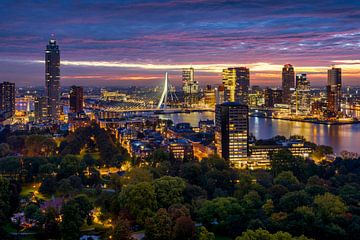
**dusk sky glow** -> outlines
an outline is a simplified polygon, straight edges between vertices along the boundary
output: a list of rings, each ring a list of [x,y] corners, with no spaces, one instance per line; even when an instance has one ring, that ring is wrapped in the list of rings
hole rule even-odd
[[[312,86],[324,86],[326,81],[326,69],[333,64],[343,68],[343,85],[358,85],[360,81],[360,1],[288,1],[284,0],[236,1],[177,0],[169,1],[142,1],[138,0],[100,1],[0,1],[0,80],[14,82],[19,86],[44,86],[44,50],[51,34],[55,33],[61,52],[61,85],[66,86],[71,84],[124,86],[133,85],[154,85],[160,83],[165,71],[169,72],[171,82],[180,83],[180,68],[194,66],[197,78],[201,85],[221,83],[221,68],[235,66],[246,66],[250,68],[251,85],[280,85],[282,64],[293,63],[296,73],[307,72]]]

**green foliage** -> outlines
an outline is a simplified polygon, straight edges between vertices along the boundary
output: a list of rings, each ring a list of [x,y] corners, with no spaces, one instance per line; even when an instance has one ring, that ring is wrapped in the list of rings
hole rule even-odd
[[[295,185],[299,184],[299,180],[295,177],[291,171],[284,171],[279,174],[278,175],[274,180],[274,181],[275,184],[279,184],[288,188],[290,188]]]
[[[170,216],[165,209],[160,208],[157,212],[155,216],[146,220],[145,229],[145,233],[146,239],[157,240],[167,240],[172,239],[172,220]]]
[[[122,240],[132,240],[131,233],[130,223],[127,219],[121,218],[119,218],[116,222],[113,228],[111,228],[109,235],[110,237],[111,235],[111,239]]]
[[[92,209],[92,205],[86,195],[78,195],[63,205],[61,212],[63,215],[63,220],[61,224],[62,235],[64,240],[77,239],[80,237],[80,228],[84,222],[84,220],[88,215],[91,209]]]
[[[199,219],[200,219],[202,223],[209,225],[215,222],[217,222],[221,224],[224,224],[228,217],[232,215],[240,215],[243,213],[243,209],[237,200],[237,199],[229,197],[225,198],[224,197],[220,197],[212,200],[206,200],[203,204],[198,211]]]
[[[156,199],[157,199],[158,207],[162,208],[166,208],[173,204],[182,203],[184,199],[183,198],[183,192],[185,188],[186,185],[184,180],[178,177],[174,177],[166,176],[161,178],[154,180],[153,184],[155,189]]]
[[[314,203],[316,207],[316,213],[322,218],[327,220],[331,220],[339,216],[341,216],[345,214],[347,210],[347,208],[341,198],[330,193],[326,193],[323,195],[317,195],[314,200]]]
[[[157,204],[155,191],[155,187],[150,183],[142,182],[143,183],[133,184],[124,187],[121,191],[118,197],[118,201],[121,207],[127,209],[136,219],[139,224],[144,224],[146,219],[147,218],[153,215],[157,208]]]
[[[215,236],[214,233],[210,232],[205,228],[207,227],[202,226],[198,228],[196,232],[196,239],[199,240],[215,240]]]
[[[254,231],[252,230],[248,230],[245,232],[240,236],[235,239],[238,240],[310,240],[310,239],[303,236],[297,237],[292,237],[290,233],[279,231],[273,234],[270,233],[266,230],[260,228]]]

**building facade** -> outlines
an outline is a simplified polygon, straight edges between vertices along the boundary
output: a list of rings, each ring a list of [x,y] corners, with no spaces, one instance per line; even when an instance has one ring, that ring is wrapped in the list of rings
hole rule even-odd
[[[45,54],[45,79],[47,103],[48,113],[49,118],[56,121],[59,117],[61,109],[60,108],[60,102],[59,104],[60,98],[60,51],[55,39],[50,39],[49,43],[46,47]]]
[[[0,84],[0,121],[3,121],[12,117],[15,113],[15,83],[5,82],[1,83]]]
[[[299,115],[306,115],[310,114],[311,106],[311,102],[310,83],[305,73],[300,73],[302,74],[296,74],[296,86],[294,94],[292,96],[292,102],[295,108],[295,113]]]
[[[70,111],[73,113],[79,113],[83,111],[83,87],[79,86],[71,86],[70,91]]]
[[[225,101],[228,102],[238,102],[247,105],[248,101],[248,95],[250,83],[250,73],[249,68],[243,67],[237,67],[233,68],[228,68],[223,70],[223,78],[222,80],[225,91]]]
[[[341,111],[341,97],[342,91],[341,93],[342,85],[342,79],[341,68],[336,68],[333,66],[332,68],[328,70],[328,74],[327,85],[326,90],[327,88],[327,109],[330,115],[335,116]]]
[[[295,76],[294,67],[290,64],[285,64],[282,70],[282,80],[283,98],[283,103],[286,104],[290,102],[292,93],[295,86]]]
[[[182,76],[183,90],[184,94],[195,94],[199,93],[199,84],[195,79],[194,72],[194,68],[190,67],[192,68],[187,68],[182,70]]]
[[[215,143],[218,154],[225,159],[229,161],[232,166],[238,168],[243,168],[247,166],[248,156],[248,137],[249,133],[248,118],[248,106],[237,102],[226,102],[222,104],[216,105],[215,120]]]
[[[266,88],[264,91],[264,104],[266,108],[272,108],[276,105],[274,104],[281,104],[282,102],[282,90],[278,89]]]

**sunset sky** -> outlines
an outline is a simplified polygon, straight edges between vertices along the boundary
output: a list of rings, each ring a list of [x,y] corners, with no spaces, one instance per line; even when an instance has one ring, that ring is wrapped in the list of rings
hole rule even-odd
[[[195,68],[197,79],[201,85],[221,83],[221,68],[245,65],[250,68],[252,85],[280,86],[282,65],[288,63],[293,64],[297,73],[307,72],[312,86],[323,86],[326,82],[326,69],[333,64],[343,68],[343,85],[360,85],[360,1],[277,1],[226,1],[184,0],[162,1],[145,1],[133,0],[111,1],[100,0],[96,1],[0,1],[0,81],[13,81],[19,86],[44,86],[44,49],[53,32],[61,49],[61,84],[65,86],[70,84],[102,86],[156,85],[160,83],[165,71],[169,72],[171,81],[175,84],[180,84],[181,68],[191,66]]]

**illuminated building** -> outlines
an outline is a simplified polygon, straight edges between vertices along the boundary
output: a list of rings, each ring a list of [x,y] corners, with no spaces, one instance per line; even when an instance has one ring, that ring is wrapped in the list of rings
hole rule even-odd
[[[341,91],[342,85],[341,68],[336,68],[333,66],[332,68],[328,70],[327,91],[327,109],[330,115],[334,116],[338,115],[336,114],[341,111]]]
[[[184,94],[197,94],[199,91],[199,83],[195,80],[194,73],[194,68],[190,67],[192,68],[186,68],[182,70],[182,74],[183,90]]]
[[[216,104],[221,104],[225,102],[225,90],[224,86],[220,85],[222,86],[220,86],[217,88],[215,88],[216,102]]]
[[[216,93],[215,89],[212,88],[211,85],[207,85],[205,90],[204,91],[204,102],[206,106],[210,107],[214,107],[216,104]]]
[[[279,151],[283,149],[288,149],[292,154],[292,155],[301,157],[305,158],[309,157],[313,150],[313,149],[305,145],[303,141],[293,140],[285,141],[280,144],[266,145],[258,145],[250,146],[249,150],[250,154],[248,165],[249,169],[270,169],[271,167],[270,155]]]
[[[266,88],[264,92],[264,101],[265,107],[269,108],[273,108],[275,104],[281,104],[282,102],[282,90],[278,89],[276,89]]]
[[[228,68],[223,70],[223,80],[222,78],[223,85],[225,89],[225,101],[228,102],[238,102],[243,104],[247,104],[248,102],[248,94],[250,83],[250,73],[248,68],[244,67],[238,67],[234,68]]]
[[[48,115],[48,104],[47,97],[43,96],[41,97],[36,97],[34,104],[35,112],[35,122],[42,122],[47,119]]]
[[[301,115],[306,115],[310,114],[311,106],[311,105],[310,82],[308,80],[306,74],[302,73],[303,74],[297,74],[296,77],[296,87],[295,91],[292,95],[292,97],[291,102],[294,107],[295,105],[295,113]]]
[[[55,39],[50,39],[49,43],[46,47],[45,54],[45,67],[46,93],[47,99],[48,115],[51,119],[56,120],[59,118],[61,109],[59,104],[60,98],[60,51]]]
[[[3,121],[12,117],[15,113],[15,83],[5,82],[1,83],[0,84],[0,121]]]
[[[285,104],[290,102],[292,92],[294,88],[295,76],[295,74],[293,66],[290,64],[285,64],[282,70],[282,80],[283,98],[283,103]]]
[[[176,159],[181,160],[188,159],[188,160],[193,158],[194,156],[193,148],[192,144],[188,141],[184,139],[180,139],[178,138],[176,139],[169,139],[168,148],[170,154]]]
[[[70,111],[74,113],[79,113],[83,111],[83,88],[79,86],[71,86],[70,91]]]
[[[249,134],[248,125],[248,106],[237,102],[226,102],[216,106],[215,119],[215,143],[218,154],[226,160],[230,161],[231,165],[237,168],[242,168],[246,167],[248,158],[248,132]]]

